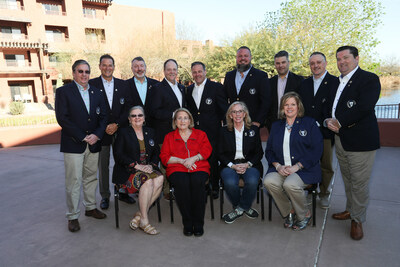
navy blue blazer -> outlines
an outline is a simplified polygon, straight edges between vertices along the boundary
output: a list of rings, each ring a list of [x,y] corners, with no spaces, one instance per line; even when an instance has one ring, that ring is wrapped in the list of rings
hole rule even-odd
[[[301,118],[296,118],[291,131],[289,144],[290,148],[291,164],[292,166],[299,162],[305,167],[297,172],[305,184],[314,184],[321,181],[321,175],[320,160],[323,150],[323,140],[322,135],[314,119],[310,117],[305,117]],[[283,144],[286,120],[280,120],[273,123],[266,147],[265,156],[269,165],[268,173],[277,171],[271,163],[276,162],[284,166]]]
[[[268,114],[267,122],[266,124],[269,131],[271,130],[271,127],[273,122],[278,120],[278,96],[277,89],[278,79],[278,75],[275,75],[269,80],[271,88],[271,107]],[[297,92],[304,78],[289,71],[288,77],[286,85],[284,92],[285,93],[293,91]]]
[[[153,127],[152,123],[152,119],[150,115],[150,106],[153,101],[153,89],[155,85],[159,83],[160,82],[156,80],[148,77],[146,77],[147,81],[147,86],[146,99],[144,104],[141,99],[135,84],[134,77],[130,78],[130,79],[126,80],[127,86],[128,86],[132,101],[132,106],[141,106],[144,108],[146,119],[146,125],[150,127]]]
[[[135,133],[132,127],[128,126],[120,129],[115,142],[113,153],[115,161],[112,178],[113,183],[118,184],[124,184],[128,179],[130,175],[129,168],[129,164],[140,162],[140,147],[139,142]],[[155,141],[155,133],[153,129],[147,127],[143,127],[143,132],[146,150],[146,156],[148,163],[157,166],[159,162],[159,145]]]
[[[89,84],[99,89],[103,94],[106,105],[106,109],[108,117],[107,125],[113,123],[117,123],[121,127],[126,127],[128,124],[128,115],[129,109],[132,105],[130,95],[125,81],[114,77],[114,88],[112,104],[112,109],[110,107],[101,77],[100,75],[99,77],[89,80]],[[112,136],[105,133],[103,138],[100,143],[103,145],[110,145],[112,142]]]
[[[336,109],[335,116],[341,124],[339,131],[340,140],[344,150],[357,152],[377,150],[380,147],[379,130],[374,108],[379,98],[381,86],[378,76],[370,72],[365,71],[360,68],[358,68],[346,85],[339,99]],[[337,88],[331,92],[327,118],[332,117],[331,111],[334,99],[335,99]]]
[[[155,139],[158,144],[162,144],[164,140],[165,135],[172,131],[172,122],[173,112],[177,109],[181,107],[177,98],[175,94],[165,78],[161,82],[155,85],[153,89],[153,93],[152,102],[150,106],[150,114],[154,128],[156,132],[156,136]],[[185,107],[186,106],[184,85],[178,83],[178,87],[181,92],[182,96],[182,106]]]
[[[101,91],[93,86],[90,86],[89,91],[90,105],[90,112],[88,112],[78,88],[74,81],[57,89],[56,91],[55,112],[57,120],[62,129],[61,132],[61,136],[60,151],[68,153],[82,153],[86,150],[87,143],[82,140],[88,135],[94,134],[102,140],[107,123],[107,118],[106,105],[103,94]],[[101,149],[101,142],[99,141],[93,145],[89,145],[90,152],[99,152]]]
[[[271,91],[267,73],[264,72],[253,67],[252,66],[246,77],[238,96],[235,83],[235,79],[237,70],[236,69],[232,71],[226,73],[223,87],[228,98],[228,105],[236,101],[240,101],[244,102],[247,106],[249,110],[250,116],[253,122],[257,122],[264,125],[271,103]]]
[[[319,87],[316,95],[314,97],[314,82],[312,76],[306,79],[302,82],[298,91],[302,101],[305,111],[305,115],[313,118],[319,123],[319,127],[324,139],[329,139],[333,141],[334,133],[322,125],[325,118],[324,113],[324,106],[329,104],[329,99],[331,91],[335,91],[338,87],[339,82],[338,78],[328,73],[327,73],[321,83]]]
[[[223,89],[222,84],[211,81],[208,78],[205,84],[200,103],[200,107],[198,109],[192,95],[194,88],[194,84],[190,85],[187,89],[186,98],[187,107],[193,116],[195,128],[202,130],[206,133],[209,140],[213,147],[213,149],[218,142],[220,128],[222,127],[221,123],[224,119],[226,112],[228,108],[228,104],[226,96]]]
[[[262,176],[263,174],[263,166],[261,162],[263,155],[262,145],[259,132],[259,128],[253,125],[248,129],[244,126],[243,137],[243,153],[246,162],[249,161],[253,164],[253,167],[257,168]],[[229,162],[233,162],[235,157],[236,151],[236,141],[235,134],[234,130],[230,131],[228,130],[227,126],[221,127],[218,149],[218,157],[222,168],[226,167]]]

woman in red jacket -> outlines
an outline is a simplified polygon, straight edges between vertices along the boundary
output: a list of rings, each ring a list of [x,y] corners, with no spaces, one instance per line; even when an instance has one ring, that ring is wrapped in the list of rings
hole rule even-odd
[[[179,108],[174,113],[172,125],[175,131],[171,132],[165,136],[161,151],[160,158],[166,169],[167,177],[174,186],[176,200],[181,214],[184,227],[183,231],[184,235],[189,236],[193,235],[198,236],[202,236],[204,232],[203,226],[204,222],[205,206],[206,198],[205,185],[210,173],[210,166],[207,160],[211,153],[212,149],[206,134],[202,131],[194,128],[193,118],[190,112],[184,108]]]

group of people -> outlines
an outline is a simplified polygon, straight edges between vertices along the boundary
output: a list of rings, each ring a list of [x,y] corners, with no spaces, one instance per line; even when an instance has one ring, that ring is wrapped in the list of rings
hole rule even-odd
[[[362,223],[366,221],[366,210],[368,202],[368,184],[376,151],[379,147],[379,134],[374,109],[380,93],[379,77],[360,68],[358,50],[352,46],[339,47],[336,54],[338,68],[341,74],[339,78],[327,73],[325,55],[320,52],[311,53],[309,60],[312,76],[306,79],[289,71],[289,54],[285,51],[278,52],[273,59],[278,74],[270,79],[266,73],[251,65],[251,50],[244,45],[236,51],[236,69],[227,73],[223,85],[207,78],[206,66],[201,62],[192,62],[191,69],[194,83],[186,88],[177,81],[178,63],[173,58],[164,62],[164,79],[160,82],[146,76],[146,63],[142,57],[135,57],[131,63],[133,78],[123,81],[113,76],[115,61],[109,54],[100,58],[100,76],[89,81],[91,66],[84,60],[77,60],[72,67],[74,81],[56,90],[56,118],[61,127],[61,150],[64,154],[68,228],[72,232],[80,231],[79,216],[80,189],[83,185],[85,215],[99,219],[106,218],[106,214],[96,208],[97,171],[101,197],[100,209],[108,209],[110,196],[109,181],[110,152],[112,147],[115,163],[111,179],[118,187],[120,200],[134,204],[133,192],[138,194],[139,208],[128,225],[134,230],[138,228],[151,235],[160,233],[149,221],[148,210],[164,189],[164,196],[168,198],[166,180],[174,187],[175,198],[182,217],[184,236],[203,236],[206,193],[218,198],[219,183],[223,183],[224,189],[232,205],[232,210],[221,218],[228,224],[244,215],[252,219],[258,218],[258,211],[252,207],[260,180],[274,199],[284,220],[284,227],[299,231],[308,226],[312,215],[308,209],[304,188],[318,183],[321,208],[329,208],[329,188],[333,174],[332,163],[332,146],[336,146],[336,152],[345,186],[347,201],[345,211],[333,214],[333,219],[344,220],[351,219],[350,236],[357,241],[363,237]],[[264,154],[260,137],[260,127],[268,127],[269,135],[265,152],[268,168],[265,178],[261,161]],[[206,192],[206,184],[212,189]],[[241,179],[244,186],[239,187]]]

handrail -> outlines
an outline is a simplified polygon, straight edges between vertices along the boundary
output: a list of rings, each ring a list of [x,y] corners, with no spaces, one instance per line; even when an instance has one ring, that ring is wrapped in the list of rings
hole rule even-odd
[[[394,104],[376,105],[375,108],[375,113],[377,118],[383,118],[400,119],[400,103],[398,104]]]

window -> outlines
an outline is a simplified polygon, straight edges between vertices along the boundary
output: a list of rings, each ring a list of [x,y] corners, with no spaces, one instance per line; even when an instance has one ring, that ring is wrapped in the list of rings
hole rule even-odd
[[[7,9],[16,9],[14,10],[18,9],[17,2],[16,0],[0,0],[0,8]]]
[[[49,65],[54,67],[58,65],[61,61],[59,57],[55,54],[50,54],[49,57]]]
[[[6,66],[13,67],[18,67],[25,66],[25,56],[23,55],[6,55],[8,54],[4,55],[6,63]]]
[[[3,27],[1,28],[2,38],[17,39],[21,39],[22,37],[21,30],[20,28],[12,27]]]
[[[85,31],[86,38],[88,42],[100,42],[104,43],[105,41],[105,33],[104,29],[98,29],[90,28],[86,28]]]
[[[46,30],[46,37],[48,42],[62,42],[64,41],[63,34],[60,30]]]
[[[29,90],[29,84],[21,83],[20,84],[16,83],[18,84],[11,84],[9,85],[11,93],[11,98],[12,96],[13,101],[31,101],[32,103],[32,96]]]
[[[46,4],[42,4],[45,14],[52,15],[59,15],[60,13],[60,6],[58,5]]]
[[[96,18],[96,11],[95,9],[87,8],[83,8],[83,11],[84,17],[89,18]]]

